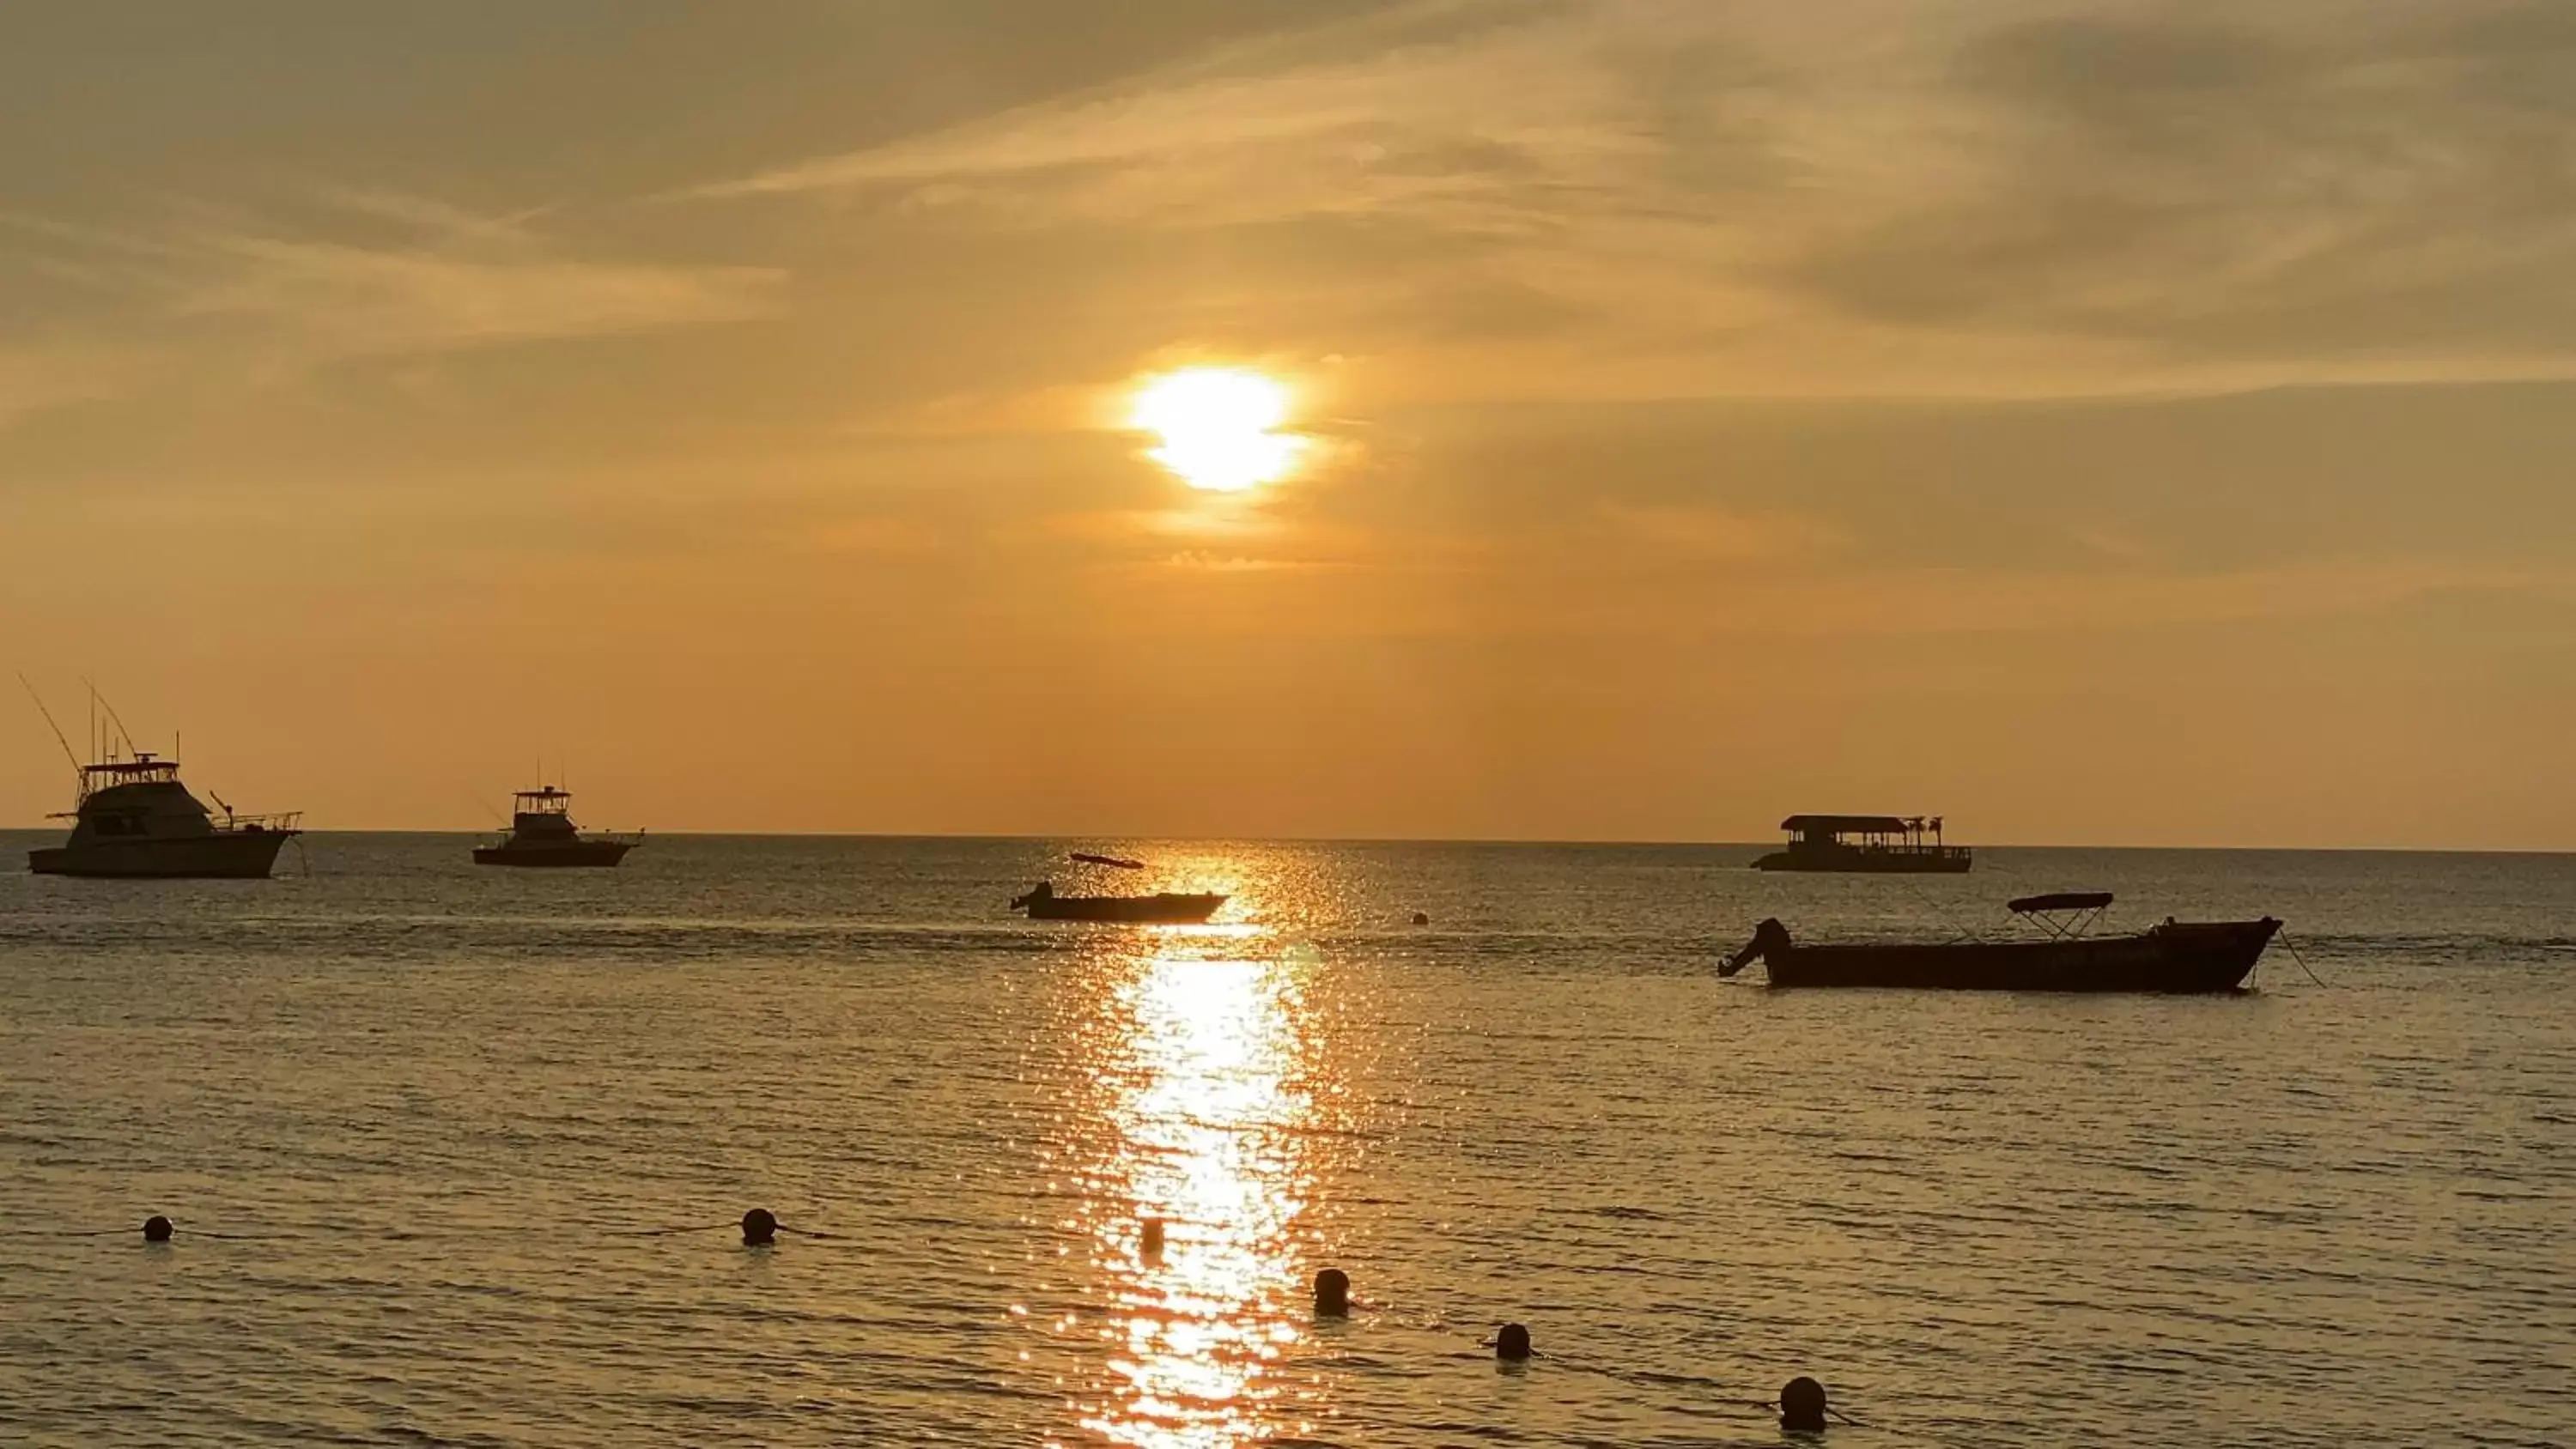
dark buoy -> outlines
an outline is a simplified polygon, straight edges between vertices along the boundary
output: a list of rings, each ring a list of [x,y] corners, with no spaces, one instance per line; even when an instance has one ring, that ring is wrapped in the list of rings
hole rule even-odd
[[[1531,1337],[1525,1326],[1517,1323],[1508,1323],[1500,1327],[1495,1340],[1495,1352],[1497,1360],[1507,1362],[1524,1362],[1532,1357]]]
[[[1827,1427],[1827,1395],[1822,1383],[1811,1377],[1801,1376],[1789,1381],[1780,1394],[1781,1426],[1785,1431],[1802,1432],[1823,1432]]]
[[[1318,1316],[1343,1317],[1348,1316],[1350,1281],[1347,1274],[1339,1269],[1327,1268],[1317,1273],[1313,1282],[1314,1308]]]
[[[1417,926],[1426,926],[1431,923],[1427,912],[1418,911],[1413,914],[1412,923]]]
[[[174,1230],[171,1222],[166,1216],[154,1215],[146,1220],[142,1228],[144,1240],[149,1243],[165,1243],[170,1241]]]
[[[756,1208],[746,1212],[741,1221],[742,1241],[747,1246],[773,1246],[778,1225],[774,1215],[766,1209]]]
[[[1145,1218],[1142,1223],[1140,1237],[1140,1255],[1149,1261],[1157,1260],[1162,1256],[1165,1246],[1165,1224],[1161,1218]]]

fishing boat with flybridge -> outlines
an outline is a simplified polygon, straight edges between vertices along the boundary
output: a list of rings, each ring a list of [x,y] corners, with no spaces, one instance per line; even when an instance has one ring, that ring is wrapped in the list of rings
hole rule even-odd
[[[75,809],[50,817],[73,821],[72,833],[61,846],[30,851],[29,868],[32,873],[76,877],[144,879],[266,879],[285,843],[301,834],[299,813],[241,815],[214,794],[221,820],[181,782],[178,759],[138,749],[109,709],[110,728],[102,735],[94,723],[92,761],[83,764],[38,698],[36,703],[73,766],[76,779]]]
[[[553,785],[541,785],[538,789],[515,792],[512,829],[496,843],[473,849],[473,860],[480,865],[551,868],[616,867],[629,851],[643,843],[640,836],[632,839],[603,835],[583,836],[569,815],[571,792]]]

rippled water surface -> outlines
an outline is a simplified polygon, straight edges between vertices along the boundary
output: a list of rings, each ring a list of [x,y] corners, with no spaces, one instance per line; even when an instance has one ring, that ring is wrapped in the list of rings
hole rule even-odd
[[[259,884],[114,884],[0,875],[0,1442],[107,1446],[302,1442],[470,1444],[1776,1445],[1758,1402],[1802,1371],[1828,1383],[1852,1444],[2576,1443],[2576,857],[2000,851],[1953,880],[1758,876],[1746,849],[660,838],[615,872],[478,872],[457,837],[316,836],[306,876]],[[2032,889],[2115,888],[2128,920],[2279,914],[2322,987],[2277,946],[2247,996],[2175,1000],[1771,991],[1709,968],[1768,914],[1810,937],[2005,929],[1997,902]],[[1107,846],[1153,863],[1120,887],[1222,888],[1235,898],[1207,929],[1032,926],[998,908],[1074,848]],[[1360,1304],[1348,1321],[1317,1321],[1305,1285],[1324,1266],[1348,1269]],[[1479,1342],[1507,1319],[1529,1325],[1543,1357],[1499,1368]],[[759,1204],[801,1232],[750,1250],[728,1224]],[[152,1211],[177,1220],[176,1242],[146,1247],[135,1228]]]

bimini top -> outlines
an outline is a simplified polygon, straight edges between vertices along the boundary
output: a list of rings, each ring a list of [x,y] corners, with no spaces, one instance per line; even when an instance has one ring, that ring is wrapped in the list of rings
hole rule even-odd
[[[1779,828],[1785,831],[1805,833],[1819,831],[1836,834],[1851,833],[1901,833],[1920,826],[1921,821],[1891,816],[1800,814],[1785,818]]]
[[[2101,909],[2110,905],[2115,897],[2109,892],[2037,894],[2008,901],[2008,907],[2013,913],[2024,914],[2060,911]]]

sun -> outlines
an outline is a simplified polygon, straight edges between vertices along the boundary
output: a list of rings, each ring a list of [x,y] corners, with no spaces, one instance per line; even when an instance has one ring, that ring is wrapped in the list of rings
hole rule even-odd
[[[1285,477],[1294,467],[1308,440],[1279,430],[1288,413],[1289,392],[1282,383],[1258,373],[1234,368],[1200,367],[1176,371],[1149,380],[1137,394],[1130,421],[1133,427],[1155,434],[1161,443],[1147,453],[1194,489],[1237,493]]]

